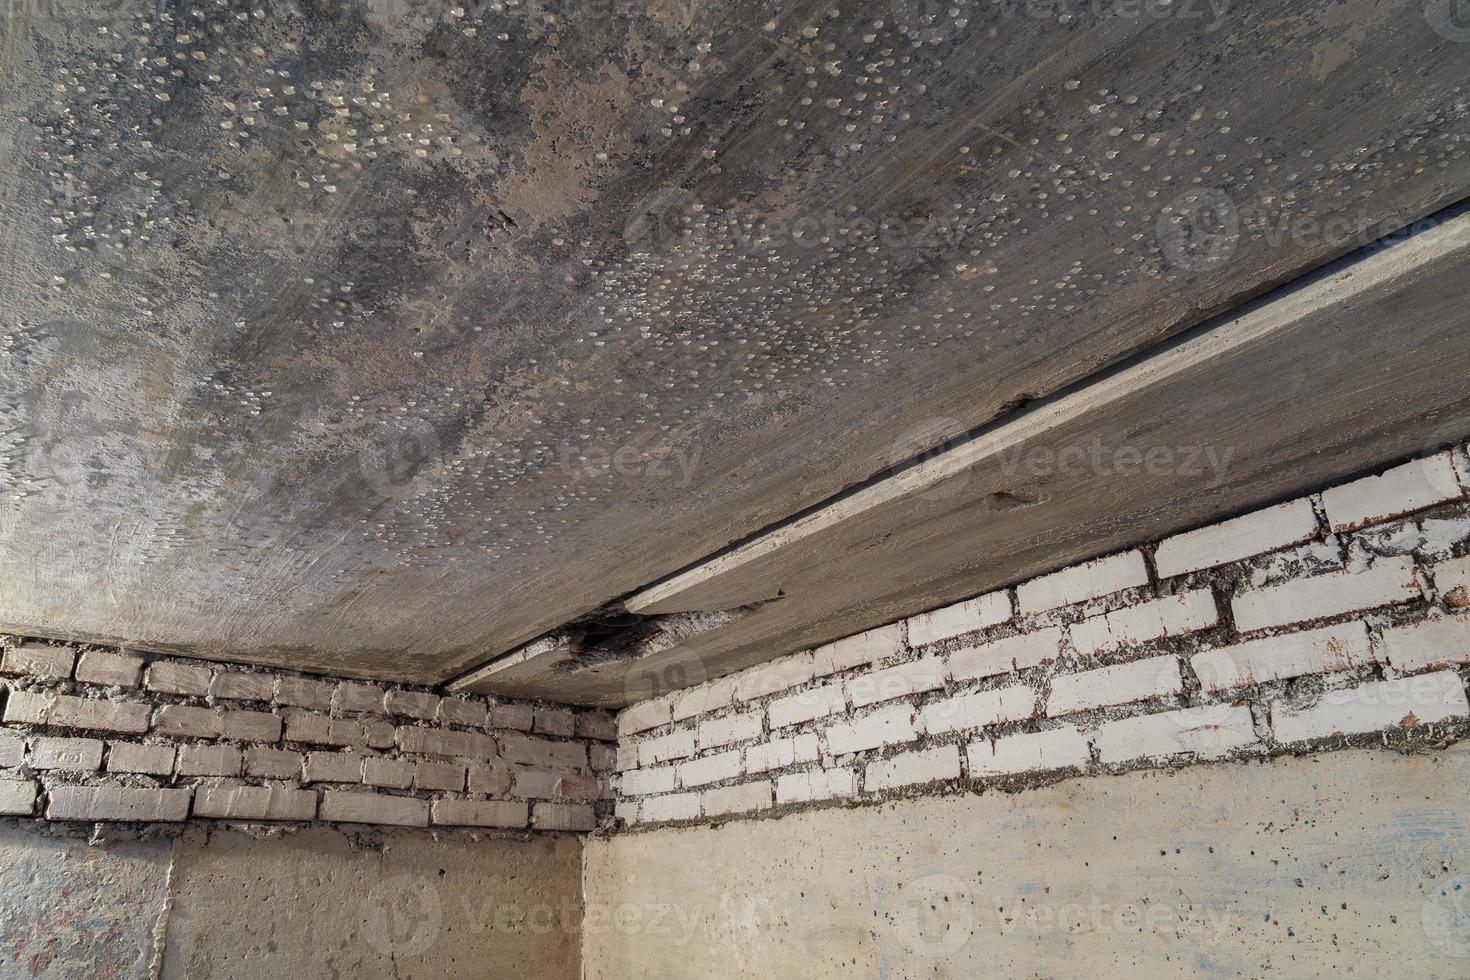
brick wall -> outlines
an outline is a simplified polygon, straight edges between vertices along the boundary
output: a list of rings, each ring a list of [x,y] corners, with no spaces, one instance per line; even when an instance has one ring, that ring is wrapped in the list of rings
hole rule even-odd
[[[1412,747],[1470,735],[1466,687],[1470,667],[1470,466],[1459,448],[1305,497],[1060,571],[627,708],[618,717],[616,816],[625,825],[662,824],[748,814],[801,804],[880,800],[896,795],[1025,785],[1066,775],[1380,743]]]
[[[471,697],[443,697],[421,690],[168,658],[150,659],[125,651],[6,638],[0,664],[0,814],[64,821],[181,821],[189,818],[252,821],[322,821],[392,825],[583,831],[594,828],[614,758],[612,717],[605,712]]]

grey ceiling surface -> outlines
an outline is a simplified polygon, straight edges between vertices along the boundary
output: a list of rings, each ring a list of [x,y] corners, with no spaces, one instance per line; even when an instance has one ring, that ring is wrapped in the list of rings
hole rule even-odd
[[[4,218],[0,300],[0,626],[347,674],[438,682],[611,601],[853,484],[1466,195],[1469,40],[1436,1],[1193,4],[655,3],[517,4],[117,4],[19,7],[4,23],[0,212]]]

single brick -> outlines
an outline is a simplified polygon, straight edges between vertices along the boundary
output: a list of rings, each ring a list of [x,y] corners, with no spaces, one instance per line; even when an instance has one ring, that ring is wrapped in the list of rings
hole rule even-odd
[[[787,738],[776,739],[747,749],[745,763],[747,773],[763,772],[788,766],[818,760],[820,753],[818,738],[815,733],[806,733]]]
[[[782,691],[810,680],[815,676],[815,664],[813,655],[808,652],[795,654],[746,670],[737,675],[735,697],[737,701],[749,701]]]
[[[616,820],[630,826],[639,822],[639,804],[633,801],[619,800],[614,804],[614,816]]]
[[[88,650],[81,654],[75,669],[75,679],[81,682],[110,686],[135,687],[139,684],[142,668],[142,657],[110,651]]]
[[[421,827],[428,826],[429,810],[428,801],[410,797],[394,796],[372,792],[360,792],[341,790],[325,790],[322,795],[318,818],[324,821]]]
[[[1443,671],[1394,680],[1364,684],[1358,687],[1327,692],[1311,705],[1301,708],[1275,701],[1271,706],[1271,723],[1274,735],[1282,743],[1432,723],[1470,715],[1463,683],[1454,671]]]
[[[1155,562],[1159,576],[1165,578],[1213,567],[1297,545],[1314,538],[1318,531],[1317,519],[1310,500],[1303,498],[1261,510],[1230,520],[1173,536],[1160,543],[1155,554]]]
[[[984,595],[913,617],[908,620],[909,641],[912,646],[917,647],[1004,623],[1012,619],[1013,615],[1010,593],[1005,590]]]
[[[39,789],[38,784],[31,780],[0,779],[0,814],[9,815],[29,816],[33,813]]]
[[[639,767],[639,748],[637,744],[626,740],[616,743],[616,769],[620,772]]]
[[[671,702],[671,720],[678,721],[719,710],[733,704],[735,687],[738,675],[732,675],[699,685],[677,693]]]
[[[483,728],[488,721],[489,709],[485,703],[462,698],[447,697],[440,700],[435,720],[444,724],[452,724]]]
[[[68,770],[88,772],[96,772],[101,766],[103,742],[97,739],[40,737],[31,742],[29,763],[31,767],[40,770]]]
[[[1382,642],[1388,661],[1399,671],[1408,673],[1455,664],[1470,663],[1470,615],[1461,614],[1387,629],[1382,633]]]
[[[363,759],[362,774],[362,782],[369,785],[388,788],[407,789],[412,785],[416,768],[411,760],[372,756]]]
[[[396,744],[397,728],[393,723],[385,718],[367,717],[358,719],[361,723],[364,735],[364,740],[368,747],[379,749],[391,748]]]
[[[225,738],[245,741],[272,742],[280,740],[283,724],[280,716],[267,712],[240,710],[224,710],[220,717],[220,733]]]
[[[382,714],[386,713],[383,689],[375,685],[357,682],[345,681],[337,683],[333,696],[332,709],[335,713],[352,712]]]
[[[15,767],[22,764],[27,747],[26,739],[22,736],[10,731],[0,729],[0,767]]]
[[[743,752],[739,748],[694,760],[681,763],[678,767],[679,780],[682,787],[691,788],[744,775]]]
[[[1059,675],[1053,678],[1051,692],[1047,702],[1047,714],[1057,716],[1100,707],[1162,698],[1181,693],[1184,687],[1178,659],[1173,656],[1162,656],[1071,674]]]
[[[53,820],[182,822],[188,815],[193,790],[188,789],[143,788],[108,786],[52,786],[47,793],[46,818]]]
[[[769,723],[772,729],[801,724],[815,719],[845,712],[847,708],[842,682],[833,682],[814,687],[805,691],[774,700],[768,706]]]
[[[931,656],[858,676],[848,680],[845,687],[848,700],[854,709],[881,702],[934,690],[944,686],[946,674],[944,660]]]
[[[332,682],[297,676],[283,676],[278,679],[274,699],[277,703],[320,711],[329,711],[332,706],[332,699],[336,684]]]
[[[635,704],[622,710],[618,715],[619,737],[624,737],[661,726],[670,722],[672,717],[671,699],[667,697],[662,697]]]
[[[1275,586],[1245,592],[1233,600],[1232,605],[1237,628],[1242,632],[1309,621],[1416,600],[1422,595],[1412,561],[1407,558],[1381,558],[1368,570],[1333,572],[1290,581]]]
[[[533,732],[571,738],[575,730],[575,714],[569,709],[544,706],[537,706],[533,714]]]
[[[241,700],[268,701],[272,699],[275,690],[276,676],[268,673],[224,670],[214,674],[209,687],[210,697]]]
[[[361,783],[363,774],[364,757],[354,752],[327,753],[323,752],[310,752],[306,756],[303,772],[303,782]]]
[[[1435,564],[1430,570],[1434,577],[1436,587],[1445,606],[1454,609],[1470,608],[1470,556]]]
[[[593,743],[588,746],[589,764],[591,769],[597,772],[608,772],[614,770],[617,759],[616,747],[610,743]]]
[[[577,737],[612,742],[617,740],[617,732],[616,719],[607,711],[584,711],[577,714],[575,720],[575,733]]]
[[[452,799],[438,799],[432,803],[432,822],[436,825],[499,828],[524,828],[529,819],[529,804],[521,801],[487,801]]]
[[[586,774],[570,774],[562,772],[523,769],[516,772],[513,787],[513,794],[522,797],[533,797],[543,799],[578,800],[590,801],[599,799],[602,795],[602,786],[597,777]]]
[[[18,647],[7,649],[0,660],[0,672],[43,678],[63,679],[71,677],[76,658],[76,651],[69,647],[34,643],[25,643]]]
[[[897,655],[903,652],[903,624],[894,623],[835,641],[812,650],[814,676],[823,677]]]
[[[390,715],[413,718],[421,720],[433,720],[436,716],[441,698],[431,693],[406,691],[394,689],[387,692],[384,701],[384,706]]]
[[[952,678],[957,681],[981,679],[1017,670],[1022,670],[1055,660],[1060,656],[1062,630],[1057,627],[1043,629],[981,644],[954,652],[947,659],[947,668]]]
[[[401,750],[406,752],[460,757],[473,759],[492,758],[497,754],[494,740],[488,735],[475,732],[464,732],[446,729],[403,726],[398,728],[396,734],[396,743]]]
[[[34,724],[96,731],[138,734],[148,731],[150,708],[145,704],[81,698],[65,695],[12,691],[5,706],[4,719],[6,723]]]
[[[1328,520],[1334,531],[1349,531],[1459,498],[1463,495],[1450,452],[1445,452],[1431,457],[1415,460],[1382,473],[1323,491],[1321,496]]]
[[[759,781],[706,790],[700,793],[701,806],[705,817],[714,817],[734,813],[744,813],[768,809],[772,806],[773,786],[770,780],[764,779]]]
[[[242,754],[239,749],[229,745],[187,744],[179,747],[177,757],[177,773],[181,776],[239,776],[242,766]]]
[[[452,762],[421,759],[415,762],[413,784],[417,789],[428,790],[442,790],[454,792],[462,792],[466,786],[467,766],[464,762]]]
[[[527,732],[531,730],[533,718],[533,710],[531,705],[519,704],[499,704],[491,707],[489,717],[489,726],[494,729]]]
[[[1167,637],[1185,635],[1218,625],[1219,617],[1213,593],[1210,589],[1198,589],[1145,602],[1089,618],[1070,627],[1073,645],[1086,656]]]
[[[647,769],[638,769],[623,773],[620,777],[620,793],[629,796],[642,796],[673,791],[676,786],[676,767],[671,765]]]
[[[301,753],[283,750],[253,744],[245,749],[244,766],[246,774],[253,777],[298,780],[302,778],[304,757]]]
[[[362,722],[355,719],[334,718],[311,710],[288,708],[281,713],[284,723],[284,739],[289,742],[348,747],[354,747],[366,744]]]
[[[532,828],[540,830],[577,832],[590,831],[596,828],[596,820],[594,808],[590,805],[561,803],[537,802],[533,805],[531,822]]]
[[[1064,728],[1034,733],[1013,735],[991,742],[987,740],[972,742],[967,751],[969,769],[973,776],[985,776],[1076,767],[1085,768],[1091,760],[1087,737],[1078,729]]]
[[[1027,615],[1112,594],[1123,590],[1148,584],[1147,570],[1141,553],[1134,550],[1102,558],[1033,579],[1017,587],[1016,594],[1020,611]]]
[[[1248,641],[1199,653],[1190,660],[1204,691],[1214,692],[1256,683],[1313,674],[1347,670],[1355,666],[1374,662],[1367,627],[1363,622],[1351,622],[1300,632]]]
[[[575,742],[561,742],[506,732],[500,736],[500,755],[508,762],[525,765],[542,767],[583,769],[587,768],[587,751],[585,743]]]
[[[172,661],[155,661],[147,667],[144,684],[147,690],[163,693],[193,696],[207,696],[213,672],[212,668]]]
[[[960,753],[957,745],[948,744],[931,748],[901,753],[884,760],[875,760],[867,765],[864,776],[864,791],[871,792],[903,786],[959,778],[961,771]]]
[[[834,756],[912,741],[917,737],[912,706],[904,704],[879,710],[853,722],[834,725],[825,732],[828,752]]]
[[[152,723],[153,730],[158,733],[177,736],[207,738],[218,738],[222,730],[221,709],[169,704],[160,707],[155,711]]]
[[[699,819],[701,814],[699,793],[680,793],[650,798],[641,801],[641,819],[646,823]]]
[[[672,732],[666,735],[647,740],[639,744],[639,764],[644,767],[671,760],[685,758],[695,753],[695,733],[693,729],[686,729]]]
[[[239,820],[292,821],[310,821],[316,818],[318,799],[316,791],[282,787],[250,786],[237,784],[221,785],[200,786],[195,791],[193,811],[195,817]]]
[[[844,768],[810,770],[782,775],[776,781],[776,803],[783,804],[852,797],[857,794],[856,777],[853,770]]]
[[[511,773],[508,765],[499,759],[473,761],[468,764],[467,780],[469,793],[497,796],[507,793],[511,783]]]
[[[919,731],[931,735],[983,727],[1032,717],[1036,707],[1036,692],[1028,686],[1015,686],[995,690],[974,692],[951,697],[931,703],[920,709],[918,717]]]
[[[764,731],[763,712],[758,710],[702,721],[697,727],[697,739],[700,750],[762,737]]]
[[[1187,752],[1204,759],[1218,758],[1233,750],[1258,743],[1249,707],[1221,704],[1121,719],[1103,724],[1093,738],[1103,763],[1116,763],[1141,758],[1162,758]]]

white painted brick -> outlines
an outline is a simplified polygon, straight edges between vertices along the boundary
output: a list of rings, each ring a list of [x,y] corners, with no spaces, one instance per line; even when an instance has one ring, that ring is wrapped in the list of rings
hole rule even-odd
[[[1366,625],[1361,622],[1351,622],[1300,632],[1248,641],[1199,653],[1190,660],[1204,691],[1213,692],[1250,684],[1311,674],[1340,671],[1374,661]]]
[[[776,782],[776,803],[783,804],[852,797],[858,792],[855,771],[845,768],[811,770],[781,775]]]
[[[274,693],[276,680],[275,675],[258,672],[232,671],[221,671],[214,674],[210,684],[209,695],[214,698],[266,701],[271,700]]]
[[[678,767],[678,775],[681,787],[690,788],[737,777],[744,774],[743,755],[742,749],[736,749],[699,759],[682,763]]]
[[[278,821],[309,821],[315,819],[318,799],[315,791],[288,788],[279,786],[212,785],[198,787],[195,792],[193,811],[195,816],[220,819]]]
[[[109,743],[106,767],[108,772],[133,773],[168,776],[173,773],[175,757],[175,747],[165,745],[143,745],[121,742]]]
[[[149,665],[146,671],[144,685],[146,689],[157,692],[193,696],[206,696],[214,670],[204,666],[167,661],[158,661]]]
[[[919,712],[919,731],[932,735],[1029,718],[1035,711],[1036,695],[1033,689],[1022,685],[994,690],[975,692],[953,696],[924,706]]]
[[[86,730],[138,734],[146,732],[149,725],[150,707],[146,704],[82,698],[65,695],[12,691],[5,706],[4,719],[6,723],[35,724]]]
[[[1455,664],[1470,663],[1470,614],[1460,614],[1387,629],[1382,634],[1382,644],[1388,661],[1399,671],[1408,673]]]
[[[33,813],[39,787],[33,780],[0,779],[0,814],[28,816]]]
[[[804,733],[793,737],[776,739],[746,749],[746,772],[751,773],[763,772],[800,763],[815,761],[820,755],[818,736],[813,733]]]
[[[619,800],[614,804],[614,816],[616,820],[621,821],[625,824],[631,826],[640,822],[640,806],[637,801]],[[695,799],[697,813],[697,795]]]
[[[642,742],[639,746],[639,761],[641,766],[646,767],[666,761],[685,758],[695,753],[695,732],[692,728],[674,732]]]
[[[1014,615],[1009,591],[998,591],[912,617],[908,621],[910,646],[917,647],[941,641],[961,634],[987,628],[1009,621]]]
[[[813,655],[808,652],[789,656],[746,670],[737,675],[735,695],[737,701],[747,701],[763,697],[811,680],[815,675],[815,665]]]
[[[701,815],[700,797],[698,793],[680,793],[649,798],[641,801],[641,819],[646,822],[659,822],[698,819]]]
[[[944,686],[946,673],[944,660],[938,657],[926,657],[848,679],[846,686],[847,697],[854,709],[881,702],[937,689]]]
[[[870,762],[866,767],[864,777],[864,791],[871,792],[903,786],[959,778],[961,770],[959,746],[948,744],[931,748],[897,754],[887,759]]]
[[[1115,763],[1140,758],[1160,758],[1190,752],[1201,758],[1218,758],[1232,750],[1257,743],[1249,707],[1222,704],[1122,719],[1102,724],[1093,738],[1103,763]]]
[[[81,682],[112,686],[135,687],[139,684],[142,668],[142,658],[137,656],[110,651],[89,650],[82,653],[76,665],[75,678]]]
[[[1036,578],[1017,587],[1016,592],[1019,609],[1024,614],[1029,615],[1061,606],[1085,601],[1147,584],[1147,570],[1141,553],[1133,550],[1099,559]]]
[[[820,685],[802,692],[772,701],[768,707],[770,727],[774,729],[785,727],[840,713],[846,710],[846,703],[842,685],[839,681]]]
[[[504,733],[499,736],[500,754],[507,762],[551,768],[563,768],[582,769],[587,768],[588,756],[585,742],[555,741],[512,733]],[[493,746],[487,756],[494,755]],[[459,755],[468,755],[468,753],[452,753]]]
[[[1333,572],[1290,581],[1274,586],[1245,592],[1233,599],[1232,606],[1237,628],[1243,632],[1330,617],[1415,600],[1422,595],[1411,559],[1404,558],[1380,558],[1371,568],[1361,571]]]
[[[705,816],[714,817],[734,813],[743,813],[769,809],[772,805],[773,786],[770,780],[759,781],[702,791],[700,795],[701,805]]]
[[[827,676],[896,655],[903,651],[903,635],[902,624],[895,623],[867,631],[816,648],[813,652],[813,664],[814,676]]]
[[[183,821],[188,815],[192,789],[141,788],[110,786],[54,786],[49,789],[46,810],[46,819],[59,820],[115,821]]]
[[[626,796],[642,796],[673,791],[676,786],[676,767],[671,765],[649,769],[636,769],[621,774],[619,792]]]
[[[1434,578],[1436,587],[1445,605],[1451,608],[1470,608],[1470,557],[1465,557],[1435,564],[1430,570]]]
[[[388,788],[407,789],[412,785],[414,774],[414,762],[407,759],[398,759],[376,756],[370,756],[363,759],[362,774],[362,782],[368,785]]]
[[[596,828],[595,810],[591,805],[566,803],[536,802],[532,808],[531,825],[536,829],[549,831],[582,832],[590,831]]]
[[[1056,659],[1060,654],[1062,631],[1059,627],[1051,627],[955,651],[947,659],[947,666],[951,676],[955,681],[979,679],[1019,670],[1024,670]]]
[[[697,739],[700,749],[716,747],[760,737],[764,733],[763,711],[757,710],[700,722],[697,729]]]
[[[733,704],[736,681],[736,676],[729,676],[680,692],[672,703],[672,721],[680,721],[719,710]]]
[[[1094,654],[1167,637],[1185,635],[1215,626],[1220,621],[1213,593],[1210,589],[1199,589],[1156,599],[1089,618],[1071,627],[1072,643],[1082,654]]]
[[[1051,693],[1047,703],[1047,714],[1055,716],[1106,706],[1149,700],[1177,694],[1184,690],[1178,658],[1171,656],[1162,656],[1071,674],[1059,675],[1053,678]]]
[[[1340,734],[1372,732],[1409,725],[1437,722],[1470,715],[1463,683],[1454,671],[1444,671],[1363,685],[1351,689],[1327,692],[1314,704],[1300,709],[1277,701],[1271,705],[1271,725],[1276,738],[1283,744]]]
[[[616,770],[621,772],[637,768],[639,764],[639,746],[635,743],[626,740],[616,743]]]
[[[103,745],[100,740],[84,738],[57,738],[41,737],[31,742],[29,763],[33,768],[41,770],[68,770],[94,772],[100,769]]]
[[[320,803],[319,818],[325,821],[422,827],[427,826],[429,821],[429,806],[427,801],[410,797],[394,796],[372,792],[359,792],[343,790],[325,790]]]
[[[834,756],[913,741],[917,736],[914,721],[914,712],[911,705],[905,704],[881,709],[853,722],[834,725],[825,732],[828,752]]]
[[[522,801],[488,801],[453,799],[439,799],[432,802],[432,821],[435,825],[504,828],[521,828],[527,826],[529,819],[529,804]]]
[[[26,738],[12,731],[0,729],[0,766],[9,768],[18,766],[22,764],[27,748]]]
[[[967,754],[970,771],[973,776],[986,776],[1073,767],[1085,768],[1090,761],[1087,737],[1078,729],[1064,728],[1035,733],[1012,735],[995,741],[981,740],[970,744]]]
[[[618,715],[618,725],[620,738],[641,732],[669,723],[671,719],[671,701],[667,696],[637,703],[622,710]]]
[[[1318,530],[1317,519],[1310,500],[1303,498],[1261,510],[1230,520],[1170,537],[1159,544],[1155,557],[1158,575],[1164,578],[1213,567],[1300,544],[1314,537]]]
[[[1450,453],[1446,452],[1434,456],[1409,462],[1377,475],[1323,491],[1322,499],[1329,522],[1335,531],[1349,531],[1459,498],[1462,494]]]
[[[231,745],[187,744],[179,747],[176,768],[176,772],[181,776],[239,776],[242,765],[242,754],[240,750]]]
[[[77,653],[69,647],[35,643],[25,643],[18,647],[5,650],[0,663],[0,672],[46,678],[63,679],[71,677]]]

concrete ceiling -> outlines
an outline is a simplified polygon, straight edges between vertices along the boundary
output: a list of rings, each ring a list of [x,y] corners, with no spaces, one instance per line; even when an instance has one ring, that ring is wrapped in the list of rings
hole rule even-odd
[[[611,703],[629,699],[628,661],[796,605],[779,565],[734,586],[644,605],[668,621],[643,621],[608,605],[948,440],[987,425],[1470,193],[1470,40],[1436,1],[1128,4],[525,4],[123,3],[47,17],[48,4],[7,15],[0,193],[5,223],[0,349],[0,626],[359,676],[443,682],[575,620],[616,665],[585,684],[570,664],[530,684],[541,695]],[[1034,557],[985,571],[897,562],[881,603],[843,611],[829,601],[699,653],[706,676],[1017,574]],[[1438,373],[1460,372],[1451,342],[1448,362],[1396,347],[1402,368],[1429,371],[1392,412],[1328,413],[1279,441],[1264,470],[1289,471],[1315,430],[1358,448],[1334,459],[1345,470],[1398,451],[1457,403]],[[1021,495],[990,487],[962,520],[981,528]],[[1377,441],[1343,433],[1392,422],[1405,434]],[[1254,383],[1276,391],[1273,373],[1310,370],[1275,358]],[[1239,483],[1241,494],[1281,492],[1291,480]],[[1464,326],[1438,317],[1436,338]]]

